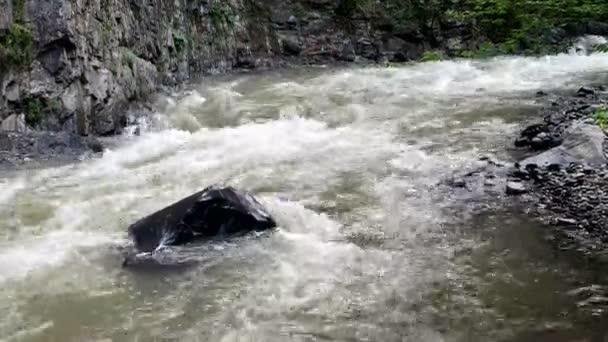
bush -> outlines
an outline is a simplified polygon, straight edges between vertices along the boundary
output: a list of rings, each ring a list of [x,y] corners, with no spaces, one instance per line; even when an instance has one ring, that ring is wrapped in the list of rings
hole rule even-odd
[[[0,66],[6,68],[10,66],[23,66],[28,65],[31,63],[33,56],[33,37],[31,31],[26,27],[20,24],[15,23],[11,27],[8,32],[4,37],[0,37]]]
[[[23,106],[24,104],[25,119],[27,124],[34,127],[40,123],[44,117],[58,114],[62,109],[62,105],[59,100],[54,98],[49,98],[29,97],[24,100]]]
[[[421,61],[426,62],[435,61],[439,61],[443,59],[443,54],[442,56],[441,52],[432,50],[433,51],[425,51],[422,56],[421,59]]]
[[[602,129],[607,128],[608,128],[608,108],[604,107],[603,107],[595,111],[594,118],[594,119],[597,125],[601,127]]]

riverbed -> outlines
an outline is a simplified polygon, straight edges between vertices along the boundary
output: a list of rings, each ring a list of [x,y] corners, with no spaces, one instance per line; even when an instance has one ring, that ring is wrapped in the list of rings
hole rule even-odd
[[[540,90],[553,94],[572,92],[583,84],[606,81],[608,72],[608,54],[564,55],[537,58],[505,57],[481,61],[450,61],[383,67],[297,69],[207,79],[183,92],[159,98],[154,105],[156,114],[141,122],[140,134],[126,135],[113,141],[103,156],[68,165],[5,173],[0,178],[0,338],[7,341],[603,341],[608,335],[608,322],[602,294],[608,284],[606,268],[558,248],[546,230],[498,186],[465,191],[442,185],[455,174],[481,166],[481,156],[506,164],[515,161],[518,153],[511,148],[514,137],[524,124],[539,118],[537,111],[545,103],[534,94]],[[121,269],[121,246],[127,245],[126,227],[135,220],[216,182],[252,191],[278,221],[278,231],[187,248],[196,266],[141,270]]]

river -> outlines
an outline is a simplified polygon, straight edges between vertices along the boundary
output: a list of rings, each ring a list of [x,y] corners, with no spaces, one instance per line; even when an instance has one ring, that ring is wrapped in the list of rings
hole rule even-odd
[[[315,68],[213,78],[156,102],[157,114],[147,120],[141,134],[116,138],[102,157],[68,165],[0,174],[0,338],[4,341],[562,341],[604,341],[608,333],[608,320],[602,305],[608,276],[603,267],[570,252],[560,251],[544,227],[534,221],[500,187],[467,191],[440,185],[455,173],[479,167],[481,155],[509,164],[518,156],[510,147],[517,131],[533,119],[543,99],[535,98],[537,90],[554,93],[575,91],[579,85],[607,80],[608,54],[564,55],[537,58],[507,57],[481,61],[446,61],[385,68]],[[133,221],[213,183],[224,183],[252,191],[278,220],[278,231],[194,247],[196,266],[141,270],[121,268],[120,246],[127,244],[126,227]]]

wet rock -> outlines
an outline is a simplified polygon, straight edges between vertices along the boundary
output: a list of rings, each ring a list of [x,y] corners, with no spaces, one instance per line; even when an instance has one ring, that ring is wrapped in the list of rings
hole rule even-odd
[[[537,91],[536,94],[537,97],[544,97],[548,95],[549,94],[543,91]]]
[[[89,149],[93,152],[96,153],[100,153],[104,151],[104,147],[102,143],[97,139],[93,137],[88,137],[86,140],[86,144]]]
[[[508,181],[506,185],[506,194],[509,195],[520,195],[525,193],[528,191],[524,184],[522,182],[514,181]]]
[[[592,88],[588,87],[581,87],[577,92],[577,96],[582,97],[590,96],[595,94],[595,92]]]
[[[497,182],[495,180],[491,179],[486,179],[484,182],[484,186],[489,187],[491,187],[497,185]]]
[[[285,54],[295,56],[300,55],[303,49],[302,46],[298,40],[297,37],[291,36],[285,36],[284,38],[283,36],[281,43],[283,51]]]
[[[339,54],[335,57],[339,60],[350,62],[354,62],[355,61],[357,56],[356,55],[355,49],[353,44],[350,41],[346,43],[338,53]]]
[[[25,114],[12,114],[1,122],[0,127],[0,131],[25,132],[27,129],[25,118]]]
[[[569,218],[564,218],[560,217],[555,220],[555,223],[558,225],[570,226],[574,226],[578,223],[577,222],[575,219]]]
[[[0,151],[9,151],[13,150],[13,143],[11,138],[8,133],[0,131]]]
[[[535,164],[542,167],[550,165],[559,165],[563,167],[567,166],[572,163],[581,163],[595,166],[604,164],[608,161],[604,153],[603,146],[605,139],[605,135],[601,129],[597,126],[587,124],[583,122],[579,122],[571,126],[564,134],[564,138],[563,143],[559,146],[521,161],[521,165]]]
[[[607,36],[608,34],[608,23],[596,21],[589,21],[587,24],[587,33],[591,35]]]
[[[206,239],[219,236],[230,236],[236,234],[269,229],[276,226],[275,221],[261,204],[249,193],[229,187],[210,186],[159,211],[132,224],[128,229],[129,234],[139,252],[151,252],[162,246],[181,245],[197,240]]]
[[[450,185],[454,187],[461,188],[465,188],[466,186],[466,181],[463,179],[457,178],[459,179],[455,179],[450,182]]]

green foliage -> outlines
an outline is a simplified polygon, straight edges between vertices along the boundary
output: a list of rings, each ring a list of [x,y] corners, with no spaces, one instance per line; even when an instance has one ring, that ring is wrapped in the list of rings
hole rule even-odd
[[[439,61],[443,59],[443,56],[441,52],[432,50],[430,51],[425,51],[422,56],[421,59],[421,61],[426,62],[435,61]]]
[[[41,121],[42,117],[43,109],[43,105],[42,101],[38,98],[28,98],[25,102],[25,119],[27,124],[31,126],[35,126]]]
[[[600,107],[594,114],[594,119],[597,125],[598,125],[603,129],[608,128],[608,108],[606,107]]]
[[[24,105],[25,119],[27,124],[31,126],[35,126],[39,124],[42,120],[45,117],[58,114],[62,109],[62,104],[58,99],[54,98],[27,97],[24,101]]]
[[[22,24],[23,22],[25,10],[25,0],[12,0],[13,11],[13,15],[14,19],[18,24]]]
[[[608,21],[608,1],[604,0],[382,0],[339,0],[336,10],[336,15],[349,17],[356,13],[368,12],[373,14],[371,23],[385,29],[412,34],[420,33],[426,42],[434,48],[441,46],[439,38],[446,28],[456,23],[473,32],[478,39],[483,39],[488,42],[474,51],[464,51],[458,54],[464,57],[486,58],[500,54],[517,54],[521,53],[536,54],[552,53],[565,49],[568,45],[564,29],[571,29],[585,25],[590,21]]]
[[[10,66],[22,66],[29,65],[33,57],[33,37],[31,31],[26,27],[20,24],[14,23],[11,27],[6,35],[0,38],[0,68],[7,68]]]
[[[597,44],[593,46],[593,50],[598,52],[607,53],[608,53],[608,43],[603,43],[605,44]]]
[[[500,51],[508,53],[527,52],[535,54],[546,53],[549,45],[558,43],[561,37],[552,37],[556,29],[588,22],[590,20],[608,20],[608,2],[604,0],[464,0],[459,5],[457,9],[449,12],[450,16],[470,24],[482,35],[488,38],[494,43],[499,45]]]
[[[209,11],[209,15],[211,19],[211,23],[216,30],[221,31],[225,30],[225,29],[234,27],[236,20],[236,12],[229,3],[225,2],[221,0],[215,0],[211,5]]]
[[[180,54],[181,52],[185,50],[187,42],[187,40],[184,35],[178,32],[173,32],[172,35],[174,43],[176,53]]]

